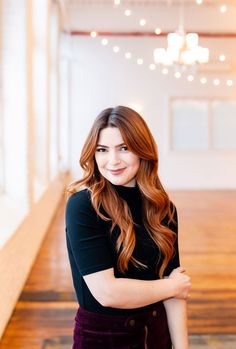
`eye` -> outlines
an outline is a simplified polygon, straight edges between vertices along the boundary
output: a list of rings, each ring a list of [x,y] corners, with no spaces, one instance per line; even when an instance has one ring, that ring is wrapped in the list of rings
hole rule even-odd
[[[126,146],[122,146],[121,149],[125,151],[128,151],[128,147]]]
[[[107,150],[104,148],[97,148],[96,151],[99,152],[105,152]]]

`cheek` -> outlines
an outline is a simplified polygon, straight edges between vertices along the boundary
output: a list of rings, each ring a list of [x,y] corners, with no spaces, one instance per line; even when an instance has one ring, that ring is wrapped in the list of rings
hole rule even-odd
[[[95,155],[95,160],[97,164],[98,168],[100,168],[104,165],[106,161],[104,156],[100,156],[100,154],[96,154],[98,155]]]
[[[138,169],[140,165],[140,159],[137,157],[135,157],[132,155],[129,160],[130,165],[136,169]]]

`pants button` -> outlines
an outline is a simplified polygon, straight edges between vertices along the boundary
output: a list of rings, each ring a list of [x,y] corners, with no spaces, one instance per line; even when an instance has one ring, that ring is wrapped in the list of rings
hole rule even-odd
[[[155,309],[152,313],[153,317],[156,317],[157,315],[157,311]]]
[[[132,318],[129,322],[130,326],[132,326],[132,328],[135,324],[135,320],[133,319]]]

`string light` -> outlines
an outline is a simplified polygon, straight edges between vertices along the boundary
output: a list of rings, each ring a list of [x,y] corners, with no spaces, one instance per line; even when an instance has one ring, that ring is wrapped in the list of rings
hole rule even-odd
[[[175,75],[175,78],[179,79],[181,77],[181,73],[179,72],[175,72],[174,77]]]
[[[194,80],[194,76],[193,75],[189,75],[187,78],[188,81],[191,82]]]
[[[101,42],[103,46],[106,46],[108,44],[108,40],[104,38],[104,40],[103,38]]]
[[[214,78],[213,83],[215,86],[219,86],[220,84],[220,80],[219,79],[215,79]]]
[[[226,85],[229,87],[233,86],[234,83],[233,80],[229,79],[226,81]],[[215,86],[219,86],[221,82],[220,83],[220,79],[216,78],[213,81],[213,85]],[[127,59],[131,59],[132,55],[131,52],[126,52],[123,56]],[[161,71],[162,75],[166,75],[170,72],[169,71],[165,66]],[[203,76],[200,79],[201,84],[206,84],[208,80],[207,79],[207,78]],[[149,64],[149,69],[152,71],[156,69],[156,65],[154,63],[150,63],[152,64]],[[178,71],[176,73],[175,71],[174,77],[177,79],[181,78],[182,74]],[[113,51],[114,53],[118,53],[120,50],[119,46],[113,46]],[[188,75],[186,79],[190,82],[194,81],[194,76],[192,75]],[[136,62],[137,62],[138,65],[143,65],[144,61],[142,58],[138,58]],[[102,42],[103,45],[107,45],[108,44],[108,40],[104,38],[101,42]],[[219,56],[219,60],[224,61],[225,59],[225,54],[224,56],[223,54]],[[94,32],[94,33],[98,34],[95,32]]]
[[[150,71],[151,70],[155,70],[156,69],[156,65],[153,63],[152,62],[149,66]]]
[[[227,10],[227,6],[226,5],[222,5],[220,8],[220,12],[223,13],[225,13]]]
[[[91,31],[90,34],[91,37],[94,38],[97,36],[97,32],[95,31]]]
[[[226,60],[226,56],[223,54],[222,53],[219,57],[219,61],[224,62]]]
[[[160,28],[156,28],[154,32],[155,32],[156,35],[160,35],[161,33],[161,29]]]
[[[220,12],[223,13],[227,12],[228,8],[225,4],[224,4],[220,6]],[[226,61],[226,57],[223,53],[218,56],[218,60],[221,62],[225,62]],[[220,79],[216,78],[214,79],[213,80],[213,85],[218,86],[222,83],[221,82]],[[146,19],[143,18],[139,20],[139,25],[141,26],[145,26],[147,22]],[[233,80],[229,79],[226,81],[226,85],[229,87],[233,86],[234,84]],[[132,56],[131,52],[127,52],[123,55],[126,59],[130,59],[133,57]],[[169,72],[168,68],[164,67],[161,71],[162,75],[167,75]],[[208,81],[206,77],[201,77],[200,80],[201,84],[205,85]],[[127,16],[131,16],[132,13],[130,9],[126,9],[123,14]],[[90,32],[90,37],[94,38],[99,34],[94,30]],[[156,35],[160,35],[162,31],[158,26],[154,31]],[[120,50],[119,46],[113,46],[113,52],[117,54]],[[155,70],[156,68],[156,64],[152,63],[148,65],[150,70]],[[178,79],[182,76],[180,72],[178,71],[174,73],[174,77]],[[186,79],[190,82],[194,81],[194,76],[192,75],[188,75]],[[142,58],[138,58],[136,62],[137,62],[138,65],[143,65],[144,62]],[[105,38],[101,40],[102,45],[106,46],[108,44],[108,40]],[[122,0],[114,0],[114,5],[120,5],[121,1]],[[201,5],[203,2],[203,0],[195,0],[197,5]]]
[[[126,52],[125,55],[126,60],[127,59],[131,59],[132,55],[130,52]]]
[[[167,68],[164,68],[161,70],[162,74],[167,75],[169,71],[168,70]]]
[[[142,65],[143,64],[143,60],[144,59],[141,58],[137,59],[137,63],[138,65]]]
[[[121,50],[120,49],[118,46],[114,46],[113,48],[113,52],[116,53],[117,53]]]
[[[226,85],[230,87],[233,86],[233,81],[231,80],[227,80],[226,84],[228,84]]]
[[[145,19],[141,19],[139,22],[140,26],[145,26],[146,24],[146,20]]]
[[[124,13],[126,16],[131,16],[131,10],[127,9],[126,9]]]
[[[207,81],[206,77],[202,77],[200,80],[200,81],[202,84],[206,84],[207,82]]]

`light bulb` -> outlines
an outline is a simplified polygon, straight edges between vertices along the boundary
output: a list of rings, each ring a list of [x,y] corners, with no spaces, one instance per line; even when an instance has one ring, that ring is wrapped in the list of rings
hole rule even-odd
[[[120,49],[118,46],[114,46],[113,48],[113,52],[116,53],[118,53]]]
[[[155,70],[156,69],[156,65],[153,63],[152,62],[149,66],[150,71],[151,70]]]
[[[224,62],[226,60],[226,56],[223,54],[222,53],[219,57],[219,61]]]
[[[207,81],[206,77],[202,77],[200,80],[200,81],[202,84],[206,84],[207,82]]]
[[[214,78],[213,83],[215,86],[219,86],[220,84],[220,80],[219,79],[215,79]]]
[[[108,44],[108,40],[104,38],[104,40],[103,38],[101,42],[103,46],[106,46]]]
[[[188,75],[187,79],[190,83],[191,82],[194,80],[194,76],[192,75]]]
[[[130,16],[131,14],[131,10],[127,9],[126,9],[124,13],[126,16]]]
[[[162,70],[162,74],[167,75],[169,71],[168,70],[167,68],[163,68]]]
[[[227,80],[226,84],[228,84],[226,85],[230,87],[233,86],[233,81],[231,80]]]
[[[158,35],[162,34],[161,33],[161,29],[160,28],[156,28],[155,30],[155,34]]]
[[[178,78],[177,79],[181,77],[181,73],[179,72],[175,72],[174,76],[176,77],[174,78]]]
[[[143,64],[143,60],[144,59],[141,58],[137,59],[137,63],[138,65],[142,65]]]
[[[126,60],[127,59],[131,59],[132,55],[130,52],[126,52],[125,55]]]
[[[220,8],[220,12],[223,13],[225,13],[227,10],[227,6],[226,5],[222,5]]]
[[[145,19],[141,19],[139,22],[140,26],[145,26],[146,24],[146,20]]]
[[[97,32],[95,31],[91,31],[90,34],[91,37],[94,38],[97,36]]]

